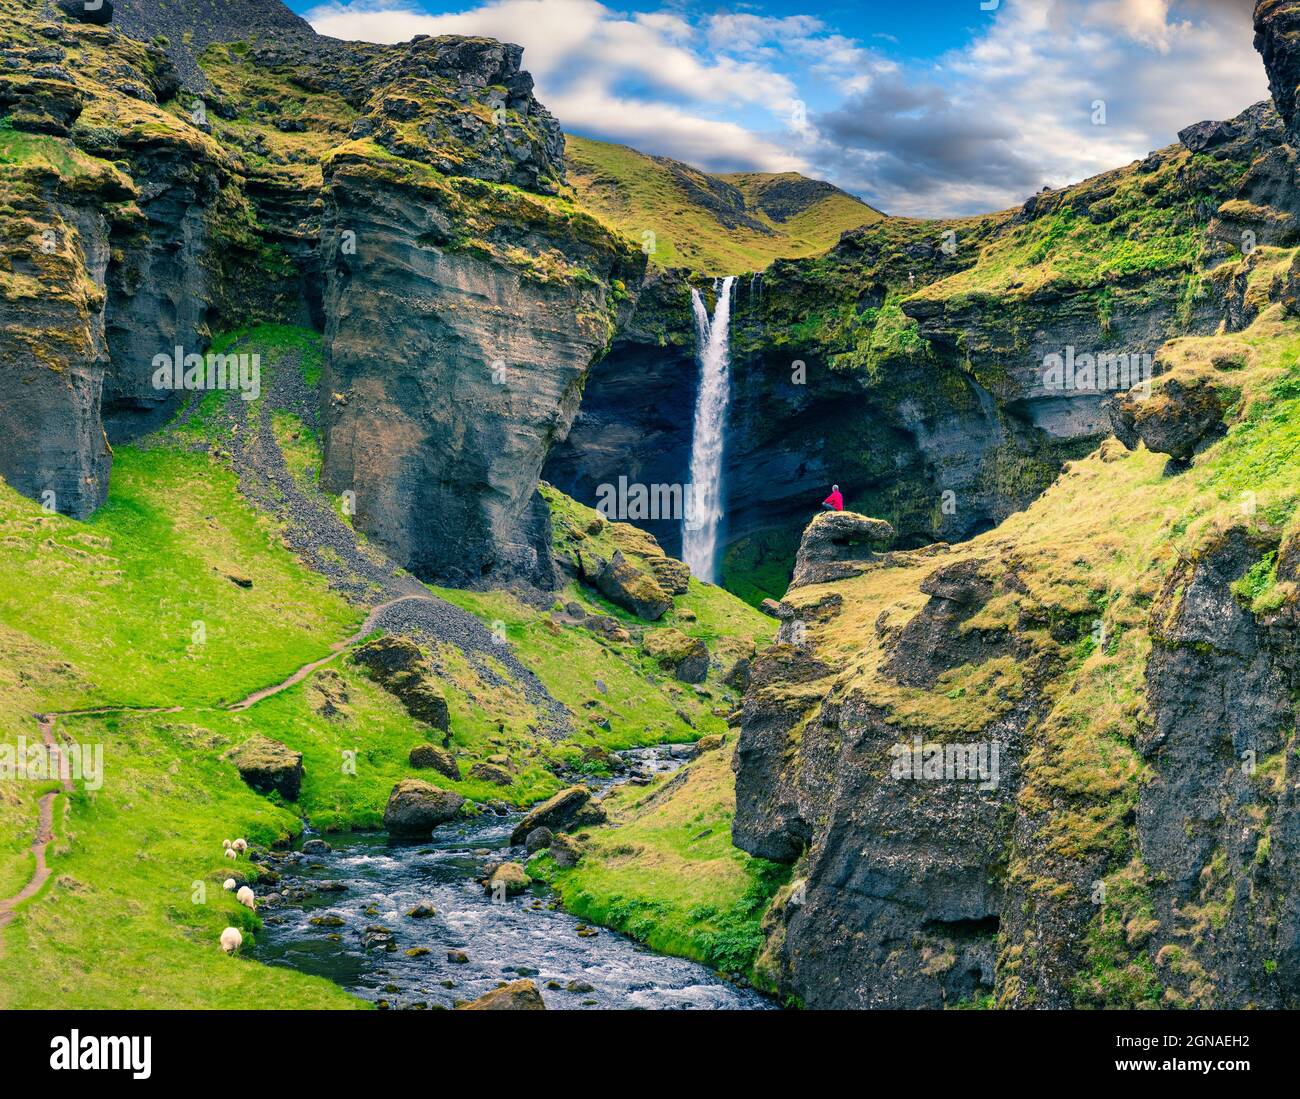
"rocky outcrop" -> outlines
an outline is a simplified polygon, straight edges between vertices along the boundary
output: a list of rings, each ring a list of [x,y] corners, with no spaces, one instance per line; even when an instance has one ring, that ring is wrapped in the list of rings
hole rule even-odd
[[[675,628],[646,630],[641,641],[644,653],[680,681],[693,684],[702,683],[706,678],[709,666],[709,651],[703,639],[690,637]]]
[[[228,756],[244,781],[253,788],[264,793],[277,792],[288,801],[297,801],[300,791],[303,772],[302,753],[292,750],[282,743],[256,733]]]
[[[868,567],[876,551],[886,548],[896,535],[894,529],[888,522],[846,511],[826,511],[813,518],[804,531],[796,557],[791,587],[829,582],[858,575]]]
[[[1300,102],[1296,101],[1300,87],[1300,4],[1293,0],[1257,0],[1254,13],[1255,46],[1262,56],[1268,76],[1271,96],[1292,138],[1300,137]]]
[[[1211,341],[1172,340],[1160,353],[1157,360],[1158,375],[1153,382],[1114,396],[1105,405],[1115,436],[1131,451],[1141,442],[1151,451],[1170,455],[1176,462],[1184,463],[1226,433],[1225,415],[1241,394],[1235,376],[1250,364],[1255,354],[1249,346],[1231,338],[1224,337]]]
[[[639,569],[625,558],[621,551],[616,552],[607,560],[594,553],[582,554],[579,559],[583,579],[611,601],[641,618],[651,621],[657,620],[672,606],[672,602],[653,574]]]
[[[1128,449],[1135,449],[1139,440],[1150,450],[1166,454],[1179,461],[1187,461],[1202,447],[1224,433],[1223,416],[1230,401],[1226,389],[1205,382],[1190,386],[1174,377],[1149,396],[1138,393],[1129,393],[1117,398],[1107,406],[1114,434]]]
[[[433,827],[457,818],[465,800],[462,796],[418,779],[403,779],[394,786],[386,805],[383,817],[384,827],[394,835],[427,838]]]
[[[451,752],[444,748],[424,743],[411,749],[408,759],[410,767],[418,769],[432,769],[455,781],[459,781],[461,776],[459,765]]]
[[[445,696],[435,677],[434,669],[415,642],[404,636],[391,636],[377,639],[362,646],[353,655],[354,662],[364,667],[377,683],[399,700],[412,717],[444,732],[449,729],[450,715]]]

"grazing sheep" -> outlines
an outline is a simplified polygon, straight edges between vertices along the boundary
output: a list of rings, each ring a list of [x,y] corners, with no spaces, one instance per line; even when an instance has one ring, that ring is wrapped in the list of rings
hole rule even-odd
[[[247,886],[242,886],[236,894],[236,900],[241,904],[250,909],[255,909],[255,899],[253,891]]]
[[[223,839],[223,849],[229,850],[232,846],[232,841],[228,839]]]
[[[237,928],[231,927],[227,927],[222,932],[220,938],[220,944],[222,951],[228,954],[232,954],[238,951],[242,944],[242,934]]]
[[[247,850],[248,844],[246,840],[242,838],[239,838],[232,842],[232,847],[241,854]]]
[[[237,886],[235,879],[229,878],[223,882],[223,889],[226,891],[234,891]]]
[[[238,859],[239,856],[237,851],[233,847],[225,850],[225,857],[229,859]]]

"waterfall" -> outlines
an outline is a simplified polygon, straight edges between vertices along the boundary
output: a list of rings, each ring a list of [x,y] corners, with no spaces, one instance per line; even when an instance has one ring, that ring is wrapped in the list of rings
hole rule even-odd
[[[691,488],[683,529],[683,558],[697,579],[716,583],[716,559],[722,516],[722,478],[724,437],[730,390],[729,361],[729,338],[731,299],[734,275],[721,280],[713,317],[709,316],[702,297],[696,289],[691,289],[700,375],[694,422],[689,476]]]

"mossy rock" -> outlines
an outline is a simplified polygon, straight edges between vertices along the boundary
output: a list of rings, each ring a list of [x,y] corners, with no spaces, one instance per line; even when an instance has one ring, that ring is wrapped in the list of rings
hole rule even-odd
[[[284,744],[256,733],[227,756],[239,772],[242,779],[252,788],[264,793],[277,792],[287,800],[296,801],[300,793],[302,776],[302,753],[294,751]]]

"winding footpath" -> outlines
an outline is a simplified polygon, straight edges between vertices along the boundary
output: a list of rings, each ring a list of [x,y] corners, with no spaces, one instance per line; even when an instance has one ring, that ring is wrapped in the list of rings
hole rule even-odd
[[[49,753],[50,773],[59,775],[61,789],[48,792],[39,798],[37,829],[31,848],[35,861],[35,870],[30,880],[13,896],[0,899],[0,958],[4,955],[3,929],[13,920],[18,906],[40,892],[51,874],[46,852],[54,837],[53,816],[55,803],[59,794],[71,795],[76,791],[55,734],[59,718],[129,713],[147,714],[179,712],[183,707],[154,707],[108,706],[35,714],[43,741]],[[232,711],[242,711],[299,683],[316,670],[335,660],[375,630],[389,610],[400,604],[411,602],[436,602],[432,596],[406,595],[388,601],[373,608],[357,631],[346,639],[331,645],[331,654],[304,665],[283,681],[256,691],[234,703],[216,708]]]
[[[53,816],[54,804],[60,791],[56,790],[44,794],[39,800],[37,832],[31,848],[35,861],[35,870],[29,882],[14,896],[0,901],[0,933],[12,921],[17,906],[38,893],[48,879],[50,871],[46,856],[47,848],[54,838]],[[73,794],[72,780],[64,764],[64,759],[54,734],[58,715],[42,714],[38,719],[42,739],[48,750],[53,773],[60,776],[62,793]],[[0,934],[0,957],[4,951],[4,938]]]

